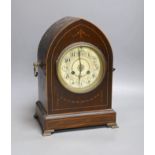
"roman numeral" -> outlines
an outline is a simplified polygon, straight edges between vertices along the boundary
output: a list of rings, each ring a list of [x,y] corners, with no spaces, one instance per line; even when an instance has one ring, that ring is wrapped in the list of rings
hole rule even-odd
[[[73,58],[75,56],[75,52],[72,52],[71,55]]]
[[[65,58],[65,63],[70,62],[70,58]]]

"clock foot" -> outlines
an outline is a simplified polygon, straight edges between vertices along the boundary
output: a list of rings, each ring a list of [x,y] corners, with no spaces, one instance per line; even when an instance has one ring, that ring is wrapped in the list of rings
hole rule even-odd
[[[107,123],[106,125],[109,127],[114,128],[118,128],[118,127],[117,123]]]
[[[53,132],[54,134],[54,130],[44,130],[42,133],[43,136],[50,136]]]

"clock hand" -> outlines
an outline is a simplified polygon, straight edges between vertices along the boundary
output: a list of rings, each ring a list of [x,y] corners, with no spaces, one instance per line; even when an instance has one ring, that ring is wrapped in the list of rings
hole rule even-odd
[[[81,64],[81,57],[80,56],[81,46],[79,51],[79,47],[78,50],[79,62],[79,72],[80,70],[79,77],[79,84],[80,86],[80,82],[81,72],[82,67]]]

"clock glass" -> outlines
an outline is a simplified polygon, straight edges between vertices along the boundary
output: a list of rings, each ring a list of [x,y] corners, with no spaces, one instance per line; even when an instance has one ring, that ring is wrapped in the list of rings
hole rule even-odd
[[[85,93],[89,92],[93,90],[100,84],[104,77],[106,68],[106,63],[104,57],[104,56],[99,49],[95,46],[89,43],[83,42],[77,42],[79,43],[74,43],[68,46],[63,50],[58,58],[57,63],[57,72],[58,78],[61,84],[68,90],[74,93]]]

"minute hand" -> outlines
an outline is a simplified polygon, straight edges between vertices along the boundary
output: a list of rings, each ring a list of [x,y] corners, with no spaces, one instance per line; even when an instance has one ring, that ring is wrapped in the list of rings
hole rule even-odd
[[[79,83],[80,85],[81,72],[82,68],[81,63],[81,57],[80,56],[81,48],[78,49],[79,62],[79,72],[80,70],[79,75]]]

